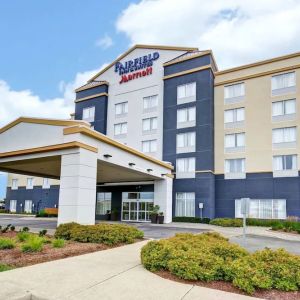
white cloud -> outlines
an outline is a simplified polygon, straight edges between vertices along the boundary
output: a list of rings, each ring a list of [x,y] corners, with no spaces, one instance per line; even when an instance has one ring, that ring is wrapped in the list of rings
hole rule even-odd
[[[136,4],[130,4],[122,13],[116,23],[117,30],[126,34],[129,38],[132,44],[140,43],[194,46],[204,49],[212,49],[216,57],[217,63],[221,69],[246,63],[257,60],[293,52],[300,50],[300,41],[298,37],[300,33],[299,19],[300,11],[300,0],[216,0],[211,1],[201,0],[161,0],[157,1],[149,0],[143,0]]]
[[[113,45],[113,41],[111,37],[109,35],[105,34],[103,37],[96,41],[96,46],[97,46],[103,49],[106,49],[112,46]]]
[[[70,113],[74,112],[74,103],[75,95],[74,90],[85,83],[101,69],[108,65],[106,63],[98,69],[82,72],[78,72],[75,76],[74,80],[67,82],[61,81],[59,84],[59,88],[62,95],[61,97],[46,99],[42,99],[37,95],[34,94],[30,89],[18,91],[12,89],[6,81],[0,79],[0,113],[1,117],[0,122],[0,127],[14,120],[21,116],[40,117],[59,118],[66,119],[70,118]]]

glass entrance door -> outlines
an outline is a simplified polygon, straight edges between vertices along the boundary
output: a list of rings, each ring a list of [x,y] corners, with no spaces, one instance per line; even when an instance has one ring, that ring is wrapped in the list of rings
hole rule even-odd
[[[150,213],[153,208],[153,202],[154,192],[123,192],[122,195],[122,221],[145,222],[150,221]]]

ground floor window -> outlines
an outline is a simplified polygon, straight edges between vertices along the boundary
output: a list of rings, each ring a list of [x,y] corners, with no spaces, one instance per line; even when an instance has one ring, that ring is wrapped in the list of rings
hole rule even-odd
[[[104,215],[111,211],[111,199],[112,193],[108,193],[100,192],[101,193],[97,193],[96,214],[97,215]]]
[[[10,212],[16,212],[17,204],[17,200],[10,200]]]
[[[26,213],[32,213],[32,200],[25,200],[24,211]]]
[[[195,217],[195,193],[191,193],[179,192],[181,193],[176,193],[176,202],[175,215],[178,216]]]
[[[269,219],[286,219],[286,200],[284,199],[250,199],[249,208],[249,212],[248,217],[250,218]],[[235,202],[235,217],[238,218],[242,218],[243,216],[241,212],[241,199],[236,199]]]

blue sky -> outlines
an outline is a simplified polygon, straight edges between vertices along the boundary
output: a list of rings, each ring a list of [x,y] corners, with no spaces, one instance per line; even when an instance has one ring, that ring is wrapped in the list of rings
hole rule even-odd
[[[300,0],[216,0],[212,1],[202,0],[115,0],[108,1],[92,0],[85,1],[81,0],[11,0],[0,2],[0,127],[20,116],[31,116],[59,118],[67,118],[74,109],[74,89],[83,84],[105,65],[109,63],[134,44],[148,44],[190,46],[213,50],[219,69],[222,69],[294,52],[300,51],[300,28],[299,24]],[[0,175],[0,198],[4,196],[6,176]]]

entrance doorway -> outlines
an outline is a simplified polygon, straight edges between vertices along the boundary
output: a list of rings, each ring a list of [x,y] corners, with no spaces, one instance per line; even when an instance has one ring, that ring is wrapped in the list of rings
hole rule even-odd
[[[122,192],[122,221],[145,222],[150,221],[150,213],[153,209],[154,197],[154,192]]]

